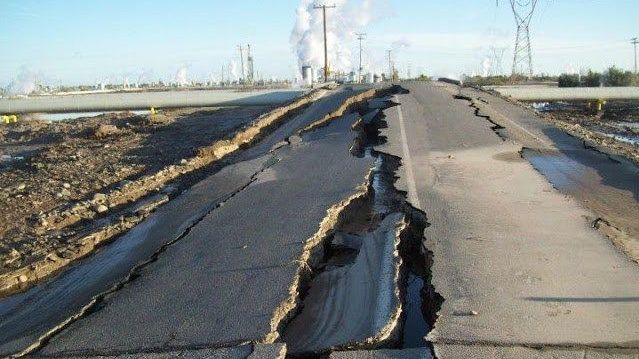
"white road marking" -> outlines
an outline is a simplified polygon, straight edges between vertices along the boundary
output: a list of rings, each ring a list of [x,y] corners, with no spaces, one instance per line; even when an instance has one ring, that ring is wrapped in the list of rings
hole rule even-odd
[[[402,144],[402,148],[403,156],[402,163],[406,170],[406,180],[408,188],[408,200],[417,208],[422,209],[421,204],[417,195],[416,184],[414,176],[413,166],[413,162],[410,154],[403,115],[400,105],[396,106],[399,118],[401,140]],[[396,102],[399,103],[396,97]]]

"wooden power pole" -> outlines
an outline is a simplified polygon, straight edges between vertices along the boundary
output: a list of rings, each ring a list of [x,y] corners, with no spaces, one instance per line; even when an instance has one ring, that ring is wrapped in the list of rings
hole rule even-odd
[[[324,44],[324,82],[328,82],[329,72],[328,55],[327,36],[327,32],[326,9],[329,8],[334,8],[337,6],[333,5],[329,6],[325,5],[314,5],[314,9],[322,9],[323,15],[323,22]]]

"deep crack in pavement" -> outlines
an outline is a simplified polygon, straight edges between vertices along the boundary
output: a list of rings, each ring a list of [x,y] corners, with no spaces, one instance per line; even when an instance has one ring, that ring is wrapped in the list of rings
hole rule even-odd
[[[366,193],[350,202],[343,210],[332,234],[326,238],[321,247],[322,259],[310,268],[312,273],[306,281],[300,293],[302,308],[285,328],[283,336],[291,357],[314,357],[337,350],[387,348],[425,347],[429,344],[424,339],[436,318],[436,314],[443,299],[439,296],[430,283],[430,265],[433,254],[423,246],[423,232],[428,225],[425,214],[406,201],[407,194],[395,189],[396,173],[402,164],[400,158],[374,150],[375,146],[382,144],[387,140],[380,135],[380,129],[387,126],[382,112],[360,103],[357,110],[361,118],[352,128],[359,133],[350,152],[355,156],[375,158],[375,165],[369,176]],[[383,251],[384,242],[393,244],[385,250],[395,253],[397,274],[386,277],[374,273],[371,280],[361,276],[384,264],[375,260],[370,247],[376,246]],[[366,302],[371,295],[367,290],[380,297],[393,295],[380,289],[376,281],[380,278],[392,283],[397,296],[397,309],[375,307],[372,313],[367,311]],[[368,318],[381,315],[387,318],[380,322],[367,322]],[[393,102],[385,101],[384,109],[393,106]],[[391,238],[380,240],[380,233]],[[362,264],[363,257],[368,264],[373,268]],[[394,88],[392,92],[400,92],[401,88]],[[351,299],[346,293],[355,293]]]

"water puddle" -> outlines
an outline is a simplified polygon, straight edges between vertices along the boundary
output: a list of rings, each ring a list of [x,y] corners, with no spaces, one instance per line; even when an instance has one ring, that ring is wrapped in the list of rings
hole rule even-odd
[[[617,141],[633,145],[634,146],[639,146],[639,135],[625,135],[615,134],[605,133],[599,132],[599,134],[609,137]]]
[[[402,344],[402,348],[416,348],[425,347],[427,343],[424,338],[430,330],[430,326],[425,320],[423,312],[423,299],[424,279],[410,272],[407,279],[405,299],[405,312],[406,316],[403,333]]]
[[[75,120],[83,118],[95,117],[100,115],[116,113],[122,113],[121,112],[114,112],[85,112],[63,113],[48,113],[38,114],[38,117],[44,120],[51,121]],[[151,112],[147,110],[137,110],[135,111],[125,111],[129,113],[136,115],[147,115]]]
[[[522,155],[537,171],[544,175],[553,186],[564,193],[572,193],[577,190],[575,180],[586,175],[582,172],[584,168],[576,162],[568,160],[561,154],[556,152],[552,152],[523,149]]]

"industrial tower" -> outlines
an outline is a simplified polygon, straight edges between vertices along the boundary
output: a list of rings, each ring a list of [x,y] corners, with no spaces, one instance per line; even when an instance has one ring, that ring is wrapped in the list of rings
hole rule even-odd
[[[489,75],[494,76],[498,76],[503,75],[504,71],[502,64],[504,55],[506,49],[505,47],[501,47],[489,46],[490,71]]]
[[[517,31],[514,54],[512,71],[512,75],[516,75],[519,74],[528,76],[529,78],[533,76],[532,54],[532,50],[530,38],[530,32],[529,28],[532,17],[537,4],[538,0],[510,0],[511,5],[517,27]]]

